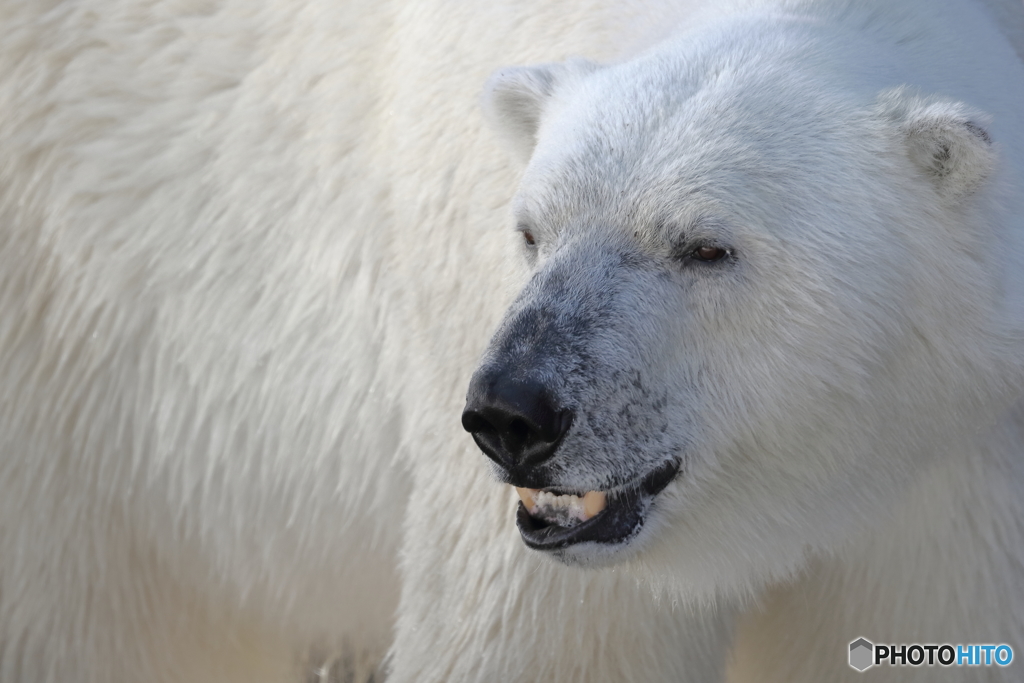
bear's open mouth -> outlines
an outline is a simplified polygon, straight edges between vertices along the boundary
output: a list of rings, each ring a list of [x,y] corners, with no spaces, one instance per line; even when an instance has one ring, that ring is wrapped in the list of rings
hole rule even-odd
[[[552,551],[587,542],[606,544],[617,544],[627,541],[639,532],[654,497],[675,478],[681,463],[677,460],[664,464],[639,480],[608,492],[591,491],[581,495],[560,495],[552,491],[517,488],[522,500],[517,509],[517,524],[524,542],[529,547],[537,550]]]

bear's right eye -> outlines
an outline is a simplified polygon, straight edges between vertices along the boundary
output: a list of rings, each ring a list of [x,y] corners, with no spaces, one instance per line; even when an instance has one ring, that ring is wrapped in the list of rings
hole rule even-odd
[[[529,223],[525,222],[519,222],[516,227],[517,230],[521,235],[526,245],[531,248],[536,246],[537,242],[535,235],[531,228]]]

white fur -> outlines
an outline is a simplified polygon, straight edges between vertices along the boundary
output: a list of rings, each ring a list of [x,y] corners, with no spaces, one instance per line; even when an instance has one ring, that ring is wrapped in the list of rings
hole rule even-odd
[[[1008,642],[1024,650],[1024,521],[1019,396],[1024,295],[1021,168],[1024,156],[1020,2],[947,0],[712,3],[707,12],[669,1],[340,3],[332,0],[0,0],[0,681],[268,681],[302,677],[309,653],[340,653],[353,676],[368,677],[391,642],[390,681],[697,681],[734,680],[835,681],[847,675],[845,644],[855,638]],[[678,295],[691,324],[635,322],[638,330],[678,331],[692,344],[647,334],[665,386],[690,391],[681,367],[708,366],[691,466],[666,491],[629,560],[595,572],[566,567],[526,551],[512,524],[513,499],[457,424],[468,378],[515,292],[558,249],[521,259],[508,205],[522,177],[516,207],[542,204],[604,221],[589,233],[588,258],[621,243],[631,211],[729,211],[732,233],[754,258],[748,284]],[[489,97],[500,134],[484,131],[477,98],[489,74],[507,63],[555,63],[580,54],[558,78],[518,80],[521,110],[544,104],[530,121]],[[719,194],[688,203],[656,190],[709,181]],[[692,101],[659,85],[702,82],[712,72],[723,80]],[[730,163],[771,176],[756,198]],[[659,101],[687,109],[684,128],[664,127]],[[825,155],[810,131],[845,145]],[[527,167],[525,174],[498,144],[503,136]],[[567,176],[566,161],[583,157],[595,163]],[[545,238],[568,234],[549,213]],[[865,274],[864,259],[853,248],[879,255]],[[648,250],[665,234],[643,232]]]

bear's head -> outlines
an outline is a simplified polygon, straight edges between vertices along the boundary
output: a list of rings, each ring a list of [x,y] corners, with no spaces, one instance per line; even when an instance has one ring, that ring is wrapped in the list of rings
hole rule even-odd
[[[530,279],[508,311],[471,382],[463,422],[504,482],[520,488],[519,527],[525,544],[571,564],[601,564],[628,559],[656,573],[682,575],[695,587],[741,586],[800,567],[809,550],[829,548],[872,520],[929,464],[989,423],[1005,388],[1006,332],[999,326],[1000,295],[986,197],[999,161],[984,116],[959,101],[900,88],[901,79],[880,55],[875,62],[831,37],[741,25],[695,40],[667,43],[627,63],[603,67],[582,60],[498,71],[486,86],[484,105],[491,123],[527,165],[512,209]]]

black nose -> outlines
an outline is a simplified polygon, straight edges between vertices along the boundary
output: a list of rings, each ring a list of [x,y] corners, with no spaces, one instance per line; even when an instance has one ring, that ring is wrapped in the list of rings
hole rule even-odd
[[[537,465],[554,455],[562,438],[572,425],[573,411],[558,409],[550,398],[550,394],[542,384],[528,379],[514,379],[506,372],[483,372],[477,373],[471,382],[462,419],[463,428],[471,433],[477,444],[486,455],[503,467],[514,470],[518,467]]]

